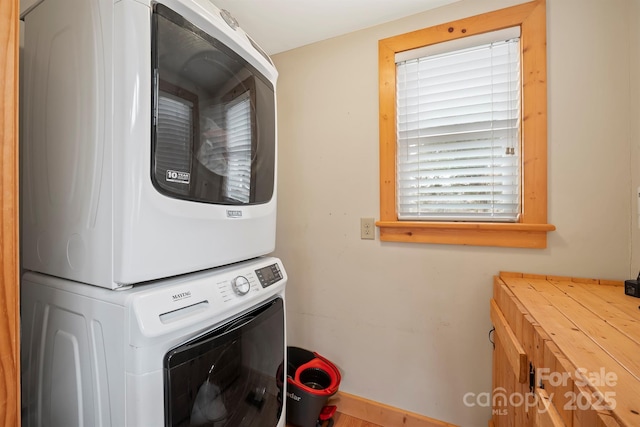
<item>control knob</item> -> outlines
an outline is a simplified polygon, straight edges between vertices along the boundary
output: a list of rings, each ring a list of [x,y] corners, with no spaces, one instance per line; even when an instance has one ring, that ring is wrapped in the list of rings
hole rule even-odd
[[[234,278],[231,283],[232,284],[232,288],[236,294],[240,295],[241,296],[245,295],[249,292],[250,288],[250,284],[247,278],[243,276],[239,276],[235,278]]]

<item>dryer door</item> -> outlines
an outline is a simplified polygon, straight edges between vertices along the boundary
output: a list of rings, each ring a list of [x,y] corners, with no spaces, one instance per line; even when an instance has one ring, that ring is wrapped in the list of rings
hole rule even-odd
[[[170,197],[200,202],[235,206],[268,203],[273,196],[275,177],[275,92],[273,84],[243,57],[169,8],[157,2],[153,13],[152,54],[154,83],[153,92],[152,155],[151,176],[154,186],[160,193]]]
[[[257,309],[172,350],[166,354],[164,362],[165,378],[165,426],[203,426],[220,427],[224,426],[273,427],[277,425],[282,413],[283,391],[283,368],[285,347],[284,336],[285,332],[283,302],[280,297]]]

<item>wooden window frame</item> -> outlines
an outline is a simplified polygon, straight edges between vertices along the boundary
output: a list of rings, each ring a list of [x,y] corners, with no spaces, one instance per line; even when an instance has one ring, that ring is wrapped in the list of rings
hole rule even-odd
[[[380,154],[380,219],[376,224],[379,228],[381,241],[430,243],[533,248],[546,248],[547,232],[555,230],[555,226],[547,223],[547,93],[546,60],[546,9],[545,0],[537,0],[531,2],[388,38],[379,41],[379,110]],[[521,27],[522,100],[522,210],[518,223],[473,222],[398,221],[396,205],[396,74],[395,53],[515,26]]]

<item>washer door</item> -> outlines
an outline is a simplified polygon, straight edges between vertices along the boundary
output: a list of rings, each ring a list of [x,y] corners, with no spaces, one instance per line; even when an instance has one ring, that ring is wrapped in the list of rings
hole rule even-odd
[[[165,392],[165,426],[197,426],[220,427],[224,426],[275,427],[282,414],[283,392],[284,335],[285,331],[283,302],[280,297],[221,327],[207,333],[168,352],[164,359]]]

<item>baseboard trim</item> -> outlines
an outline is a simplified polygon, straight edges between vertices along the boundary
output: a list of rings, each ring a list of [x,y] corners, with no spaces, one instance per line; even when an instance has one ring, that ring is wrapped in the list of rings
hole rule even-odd
[[[331,399],[330,404],[336,404],[338,412],[361,419],[365,421],[383,426],[406,427],[458,427],[453,424],[448,423],[397,408],[340,391]]]

